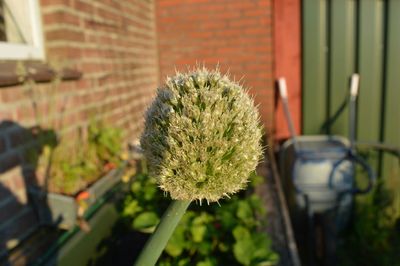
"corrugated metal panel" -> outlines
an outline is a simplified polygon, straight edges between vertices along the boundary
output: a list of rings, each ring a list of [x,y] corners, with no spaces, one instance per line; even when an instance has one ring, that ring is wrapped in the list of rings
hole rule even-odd
[[[360,93],[358,99],[358,116],[357,135],[358,139],[373,141],[379,141],[380,137],[381,113],[382,82],[383,52],[384,30],[383,25],[383,2],[378,0],[363,0],[359,2],[359,25],[358,36],[358,71],[361,77],[360,84]]]
[[[356,1],[340,0],[331,1],[330,12],[330,44],[329,67],[329,82],[328,86],[329,94],[329,116],[331,119],[326,125],[328,129],[329,133],[348,136],[349,132],[348,109],[346,105],[348,97],[348,79],[355,70],[355,55],[354,51],[355,43],[356,5]]]
[[[319,0],[304,0],[302,22],[303,40],[303,129],[305,134],[314,134],[325,132],[344,135],[348,135],[348,115],[346,103],[348,96],[348,87],[349,79],[352,73],[357,72],[361,75],[360,92],[358,103],[358,138],[365,140],[379,141],[381,137],[381,109],[383,90],[383,61],[385,7],[386,1],[378,0],[337,0],[333,1]]]
[[[389,144],[400,146],[400,27],[400,1],[396,0],[390,0],[388,4],[387,23],[386,53],[385,56],[386,60],[385,65],[385,94],[383,107],[383,117],[384,121],[383,132],[383,141]],[[383,176],[388,177],[390,182],[397,182],[397,184],[391,184],[395,187],[400,185],[399,180],[394,178],[400,176],[399,169],[399,160],[393,156],[388,155],[384,157]]]
[[[319,131],[326,118],[327,112],[326,104],[327,92],[324,88],[326,84],[327,41],[326,22],[326,16],[327,0],[322,0],[318,1],[312,0],[303,0],[303,21],[302,25],[303,37],[303,79],[303,88],[308,88],[303,90],[303,131],[305,134],[317,131]]]
[[[363,141],[383,142],[400,146],[400,15],[400,0],[337,0],[333,1],[319,0],[304,0],[302,13],[303,47],[303,72],[302,76],[303,104],[302,125],[304,134],[312,134],[327,133],[348,136],[348,108],[347,104],[349,79],[352,73],[356,72],[360,74],[360,92],[358,100],[357,122],[357,140]],[[393,176],[392,169],[398,169],[397,162],[385,155],[383,167],[383,176]]]

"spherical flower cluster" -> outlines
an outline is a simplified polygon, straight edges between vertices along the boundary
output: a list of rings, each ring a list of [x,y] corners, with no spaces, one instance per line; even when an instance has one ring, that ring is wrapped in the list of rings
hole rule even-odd
[[[156,177],[160,188],[171,195],[172,199],[183,200],[194,200],[214,202],[235,192],[246,187],[250,173],[255,170],[262,154],[261,138],[262,134],[259,122],[259,115],[252,99],[238,83],[230,81],[228,76],[220,74],[218,70],[209,71],[203,67],[188,73],[177,73],[175,77],[167,79],[165,86],[159,89],[155,99],[149,108],[146,115],[145,129],[141,138],[141,143],[145,156],[149,163],[150,174]]]

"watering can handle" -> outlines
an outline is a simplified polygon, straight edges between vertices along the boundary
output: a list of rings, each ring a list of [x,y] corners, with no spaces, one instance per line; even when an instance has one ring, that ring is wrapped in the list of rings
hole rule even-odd
[[[363,194],[367,193],[371,190],[374,185],[376,180],[376,176],[370,165],[361,157],[358,155],[350,153],[351,161],[353,161],[357,163],[362,167],[365,172],[367,172],[368,178],[368,183],[367,187],[362,189],[358,188],[355,188],[353,191],[354,194]]]
[[[355,73],[351,75],[350,90],[350,94],[349,115],[349,134],[350,144],[352,149],[354,148],[355,138],[355,134],[356,114],[356,99],[358,95],[359,89],[359,85],[360,75],[356,73]]]
[[[374,185],[376,180],[376,176],[374,172],[370,166],[363,158],[349,150],[349,154],[345,157],[338,161],[334,166],[329,178],[329,186],[333,188],[333,180],[336,169],[339,169],[339,165],[346,161],[354,162],[355,163],[360,164],[364,171],[367,172],[368,178],[368,185],[364,188],[353,188],[349,190],[345,191],[341,191],[343,192],[355,194],[365,194],[369,192],[372,188]]]
[[[280,95],[282,99],[286,99],[288,98],[287,87],[285,78],[279,78],[278,81],[278,86]]]
[[[293,139],[294,145],[295,150],[299,150],[298,144],[296,140],[296,133],[292,117],[291,116],[289,109],[288,97],[287,86],[285,78],[282,77],[277,80],[279,92],[282,102],[285,116],[288,123],[288,127],[290,134]]]
[[[359,89],[359,78],[360,78],[359,74],[356,74],[356,73],[351,76],[350,93],[351,96],[353,97],[357,97]]]

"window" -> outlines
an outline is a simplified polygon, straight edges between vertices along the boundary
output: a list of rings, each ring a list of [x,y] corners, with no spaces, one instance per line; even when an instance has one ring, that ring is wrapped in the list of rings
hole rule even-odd
[[[41,19],[38,0],[0,0],[0,60],[31,60],[44,59],[43,37],[41,23]]]

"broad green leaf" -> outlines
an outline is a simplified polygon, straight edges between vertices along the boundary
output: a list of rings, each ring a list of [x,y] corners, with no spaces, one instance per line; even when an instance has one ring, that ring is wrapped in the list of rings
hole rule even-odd
[[[189,258],[182,258],[178,261],[177,266],[190,266],[191,264],[191,262]],[[174,265],[176,265],[175,263]]]
[[[197,245],[197,249],[199,253],[205,256],[207,256],[211,254],[213,247],[212,249],[212,245],[210,241],[204,241],[202,242]]]
[[[254,261],[254,264],[257,266],[271,266],[278,265],[279,260],[279,256],[278,254],[274,252],[270,252],[268,257],[266,259],[262,260],[258,260]]]
[[[248,202],[244,201],[240,201],[238,204],[238,207],[236,213],[237,217],[243,221],[245,223],[249,223],[254,219],[253,216],[253,212]]]
[[[266,235],[262,233],[256,233],[252,234],[252,240],[255,246],[255,250],[253,256],[255,258],[262,259],[266,259],[269,257],[270,251],[270,243],[269,239],[267,239]]]
[[[161,260],[157,262],[157,266],[172,266],[171,262],[169,261],[163,260]]]
[[[192,222],[193,224],[198,225],[202,224],[207,223],[211,220],[212,220],[212,216],[206,213],[207,212],[202,212],[199,216],[195,217]]]
[[[185,238],[185,231],[183,227],[182,226],[178,226],[169,240],[165,250],[169,255],[173,257],[177,257],[180,256],[184,249],[186,245]]]
[[[141,184],[138,182],[133,182],[131,186],[131,191],[132,191],[134,195],[140,192],[141,188]]]
[[[154,212],[144,212],[140,214],[133,220],[133,228],[137,230],[146,233],[152,233],[159,222],[159,218],[157,214]]]
[[[210,259],[206,259],[208,260],[201,261],[196,264],[196,266],[214,266],[216,265],[215,262]]]
[[[202,241],[203,241],[205,233],[206,233],[207,229],[205,225],[192,225],[192,227],[190,229],[191,234],[194,242],[198,243]]]
[[[250,204],[254,211],[263,216],[264,215],[266,214],[266,210],[260,197],[254,194],[250,196],[249,200]]]
[[[271,243],[272,245],[271,239],[265,234],[256,232],[252,234],[252,239],[253,243],[255,246],[255,250],[253,254],[253,263],[258,266],[268,266],[275,265],[279,262],[279,257],[276,253],[271,250]]]
[[[237,218],[236,220],[235,214],[230,211],[226,209],[221,208],[221,210],[218,214],[217,212],[218,217],[218,221],[219,219],[221,223],[223,229],[228,231],[232,230],[237,223]]]
[[[238,226],[234,229],[233,234],[236,241],[234,245],[233,246],[233,252],[235,257],[237,261],[244,265],[250,265],[250,264],[252,260],[255,249],[254,245],[252,241],[251,235],[247,228],[246,228],[242,226]]]
[[[251,239],[251,235],[249,231],[246,227],[242,226],[236,226],[233,231],[233,235],[235,239],[236,240],[247,239]]]
[[[236,242],[233,247],[233,252],[235,257],[237,261],[244,265],[250,265],[252,259],[252,255],[254,251],[254,247],[252,242],[251,239],[244,239]]]
[[[137,213],[141,211],[142,209],[139,205],[138,201],[136,200],[132,200],[124,207],[122,215],[126,217],[127,216],[133,217]]]
[[[147,201],[153,200],[157,192],[157,188],[154,186],[145,186],[143,189],[144,195],[144,199]]]

